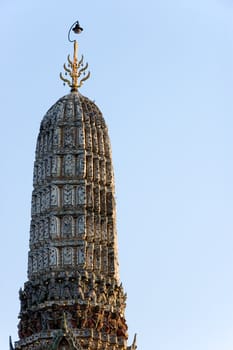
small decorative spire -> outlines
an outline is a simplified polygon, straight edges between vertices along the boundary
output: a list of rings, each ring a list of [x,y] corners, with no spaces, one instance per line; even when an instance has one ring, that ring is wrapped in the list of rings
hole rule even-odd
[[[66,84],[71,87],[71,92],[75,92],[79,90],[77,89],[82,86],[83,82],[89,78],[90,76],[90,72],[89,70],[86,76],[85,74],[88,67],[88,63],[86,63],[84,67],[83,58],[84,60],[83,54],[78,62],[78,44],[76,40],[71,40],[70,37],[70,33],[72,29],[74,33],[79,34],[83,31],[83,30],[82,26],[81,28],[78,21],[76,21],[70,28],[69,32],[68,33],[68,39],[70,42],[74,42],[74,48],[73,59],[72,61],[69,54],[67,58],[68,62],[68,67],[64,63],[63,67],[65,71],[65,75],[69,75],[71,79],[65,78],[60,72],[60,77],[62,81]],[[82,79],[78,80],[81,75],[83,75]]]
[[[13,344],[12,343],[12,339],[10,335],[9,340],[9,346],[10,350],[14,350]]]
[[[66,335],[68,332],[68,328],[66,314],[67,313],[63,312],[63,325],[62,325],[65,332]]]

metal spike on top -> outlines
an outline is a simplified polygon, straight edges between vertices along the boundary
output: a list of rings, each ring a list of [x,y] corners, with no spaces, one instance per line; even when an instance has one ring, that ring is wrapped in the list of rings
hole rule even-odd
[[[62,81],[66,84],[71,87],[71,92],[75,92],[79,90],[77,89],[82,86],[83,82],[89,78],[90,76],[90,72],[89,70],[86,76],[85,74],[88,67],[88,63],[86,63],[84,67],[83,61],[84,57],[83,58],[83,54],[78,62],[78,44],[76,40],[71,40],[70,37],[70,33],[72,29],[74,33],[79,34],[83,31],[83,30],[82,26],[81,28],[78,21],[76,21],[70,28],[68,34],[68,39],[70,42],[74,42],[74,48],[73,59],[72,61],[69,54],[67,58],[68,62],[68,67],[64,63],[63,67],[65,71],[65,75],[69,75],[71,79],[65,78],[60,72],[60,77]],[[79,81],[79,79],[82,74],[83,76]]]

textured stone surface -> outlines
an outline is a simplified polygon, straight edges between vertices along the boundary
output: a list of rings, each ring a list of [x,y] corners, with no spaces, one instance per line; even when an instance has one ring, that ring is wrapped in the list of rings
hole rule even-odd
[[[95,104],[78,93],[71,93],[58,100],[49,110],[42,121],[37,142],[34,169],[31,211],[30,246],[28,257],[28,280],[20,291],[21,308],[19,318],[19,340],[15,345],[17,349],[28,350],[59,349],[126,349],[127,327],[124,316],[126,298],[122,286],[119,282],[114,191],[114,180],[111,155],[111,150],[107,127],[101,113]]]

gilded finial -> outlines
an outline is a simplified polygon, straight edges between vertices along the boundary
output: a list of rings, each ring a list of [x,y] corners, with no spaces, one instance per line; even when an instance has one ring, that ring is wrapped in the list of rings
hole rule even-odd
[[[70,37],[70,33],[72,29],[74,33],[79,34],[83,31],[83,30],[82,26],[81,28],[78,21],[76,21],[70,28],[69,32],[68,33],[68,39],[69,41],[74,43],[74,47],[73,60],[69,57],[71,56],[69,54],[67,58],[68,62],[68,67],[64,63],[63,67],[65,71],[65,76],[69,75],[71,79],[64,77],[60,72],[60,77],[62,81],[66,84],[71,87],[71,92],[79,91],[78,90],[78,88],[82,86],[83,82],[89,78],[90,76],[90,72],[89,70],[86,76],[86,69],[88,68],[88,64],[87,62],[84,66],[83,59],[83,55],[82,55],[80,60],[78,60],[78,44],[76,40],[71,40]],[[79,79],[82,74],[83,76],[79,81]]]

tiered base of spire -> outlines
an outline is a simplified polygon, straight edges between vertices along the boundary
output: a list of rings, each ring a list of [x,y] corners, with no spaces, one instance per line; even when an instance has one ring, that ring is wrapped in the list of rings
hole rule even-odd
[[[102,279],[92,274],[92,276],[83,275],[83,276],[71,274],[53,273],[52,279],[50,275],[44,276],[43,281],[36,280],[25,283],[24,290],[20,290],[21,307],[19,329],[19,336],[20,340],[16,343],[16,349],[29,350],[37,350],[48,349],[48,346],[52,345],[57,338],[61,339],[67,331],[64,325],[64,318],[71,337],[82,346],[82,349],[126,349],[127,333],[127,326],[123,315],[124,315],[126,296],[121,285],[117,285],[114,279]]]

